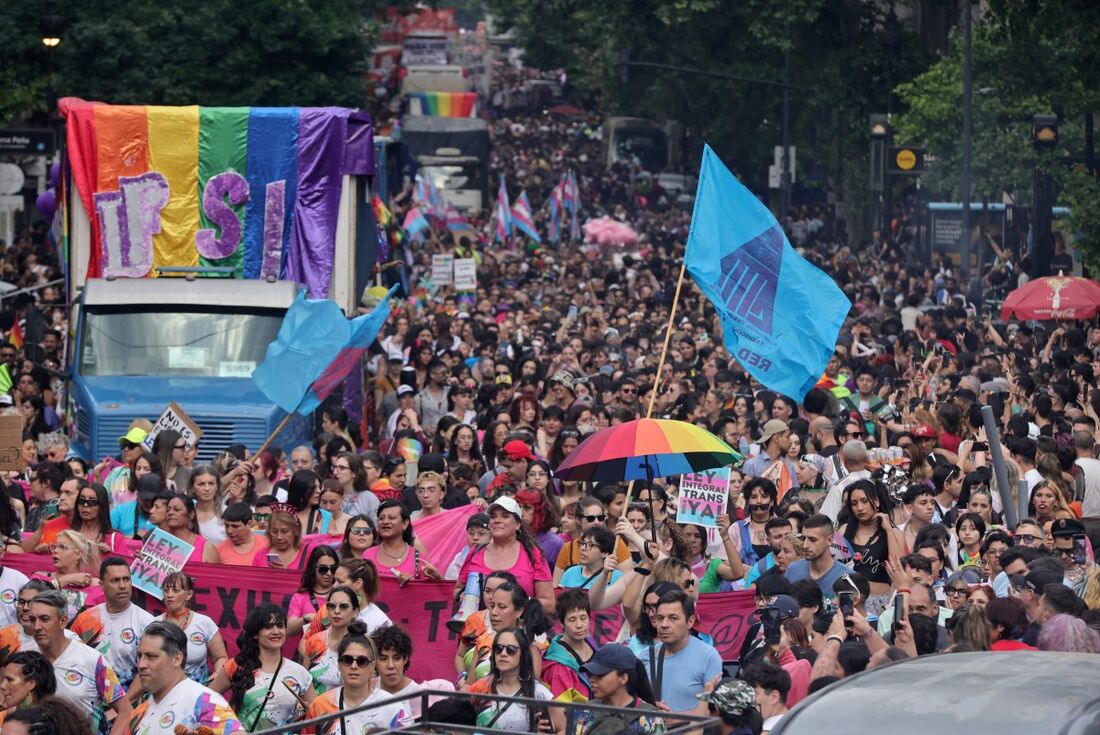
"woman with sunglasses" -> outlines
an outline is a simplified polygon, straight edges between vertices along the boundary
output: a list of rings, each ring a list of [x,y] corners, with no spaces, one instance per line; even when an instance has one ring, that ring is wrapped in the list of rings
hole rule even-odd
[[[324,605],[328,594],[335,584],[335,574],[339,561],[336,551],[327,545],[319,545],[310,552],[298,592],[292,596],[288,608],[288,636],[295,636],[301,633],[304,625],[308,625]]]
[[[337,586],[332,589],[324,605],[329,623],[327,629],[303,638],[299,648],[301,660],[308,662],[315,689],[320,694],[339,686],[340,682],[339,670],[337,665],[339,645],[347,635],[349,626],[356,621],[360,607],[359,596],[354,590],[346,586]]]
[[[551,692],[537,677],[529,638],[522,628],[511,626],[501,629],[495,636],[491,651],[491,666],[489,675],[471,684],[468,689],[469,693],[512,696],[549,701],[553,699]],[[559,708],[533,708],[511,701],[493,701],[486,703],[477,716],[478,727],[516,732],[564,732],[565,719]],[[549,721],[549,729],[542,721]]]
[[[110,513],[109,496],[104,486],[99,484],[90,485],[83,481],[77,481],[79,489],[70,521],[70,527],[96,545],[101,554],[109,554],[116,553],[125,548],[124,539],[118,532],[114,531],[110,521]]]
[[[306,720],[356,709],[391,698],[390,694],[373,685],[376,677],[378,653],[363,624],[357,621],[349,625],[345,637],[341,640],[337,649],[337,660],[341,685],[318,696],[310,703],[305,715]],[[327,735],[354,735],[398,726],[410,713],[401,703],[370,707],[332,720],[324,727]]]
[[[244,728],[250,732],[286,725],[301,719],[304,711],[315,698],[312,677],[307,669],[283,656],[282,650],[287,638],[287,620],[285,611],[273,603],[264,603],[251,610],[245,620],[238,638],[238,653],[228,660],[209,685],[211,689],[220,694],[225,694]]]
[[[184,667],[189,678],[203,684],[209,679],[211,671],[219,672],[228,659],[227,650],[218,626],[210,617],[190,609],[190,605],[195,595],[193,578],[182,572],[175,572],[166,576],[162,586],[162,600],[166,611],[154,619],[177,624],[186,634],[188,641]]]
[[[372,601],[378,597],[380,590],[380,583],[377,569],[372,562],[362,559],[341,561],[335,573],[335,585],[348,587],[356,593],[359,603],[357,618],[366,625],[369,634],[391,624],[391,619]],[[325,629],[329,624],[328,608],[323,606],[308,626],[308,635],[312,635]]]
[[[378,538],[374,524],[367,515],[355,515],[347,523],[339,553],[341,560],[362,559],[365,552],[377,543]]]

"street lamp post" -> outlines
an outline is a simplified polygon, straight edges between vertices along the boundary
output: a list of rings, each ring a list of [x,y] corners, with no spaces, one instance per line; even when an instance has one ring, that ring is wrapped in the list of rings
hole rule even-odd
[[[972,12],[970,0],[964,1],[964,67],[963,92],[963,165],[961,186],[962,206],[962,228],[960,248],[960,271],[964,271],[969,280],[971,264],[971,209],[972,187],[971,177],[972,155],[972,99],[973,93],[971,36],[972,32]],[[969,294],[969,289],[962,285],[960,277],[960,286]]]
[[[869,120],[870,154],[869,189],[872,194],[873,203],[872,220],[872,229],[883,230],[884,191],[887,185],[885,172],[886,166],[886,146],[891,133],[888,114],[870,114]]]

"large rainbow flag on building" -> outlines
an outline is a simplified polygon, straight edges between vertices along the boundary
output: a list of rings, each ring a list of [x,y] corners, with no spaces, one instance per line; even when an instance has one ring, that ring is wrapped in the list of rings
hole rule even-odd
[[[273,275],[303,283],[315,298],[327,295],[333,261],[338,210],[344,175],[374,173],[373,135],[368,114],[347,108],[151,106],[116,106],[65,97],[59,106],[66,119],[68,150],[74,182],[90,221],[93,245],[87,268],[87,276],[117,275],[135,277],[154,275],[161,266],[230,266],[246,279]]]
[[[415,115],[418,111],[420,115],[451,117],[475,117],[477,113],[477,93],[463,92],[419,92],[408,94],[410,109]]]

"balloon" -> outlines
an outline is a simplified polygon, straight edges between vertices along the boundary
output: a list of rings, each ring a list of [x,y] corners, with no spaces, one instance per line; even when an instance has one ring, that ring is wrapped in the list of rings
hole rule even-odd
[[[49,171],[49,178],[51,187],[54,188],[58,187],[60,172],[60,161],[56,161],[51,164]]]
[[[39,195],[36,201],[36,206],[38,210],[47,221],[52,221],[56,206],[56,193],[55,189],[51,188]]]
[[[416,439],[409,437],[400,438],[396,443],[396,450],[398,455],[407,462],[413,462],[418,461],[421,456],[423,449],[422,444]]]

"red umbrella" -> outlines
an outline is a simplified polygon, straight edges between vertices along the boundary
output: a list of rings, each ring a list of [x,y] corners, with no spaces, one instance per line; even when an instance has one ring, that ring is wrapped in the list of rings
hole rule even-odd
[[[1013,317],[1022,320],[1092,320],[1100,310],[1100,284],[1090,279],[1078,277],[1068,277],[1060,275],[1035,279],[1010,293],[1002,306],[1001,319],[1007,320]]]

